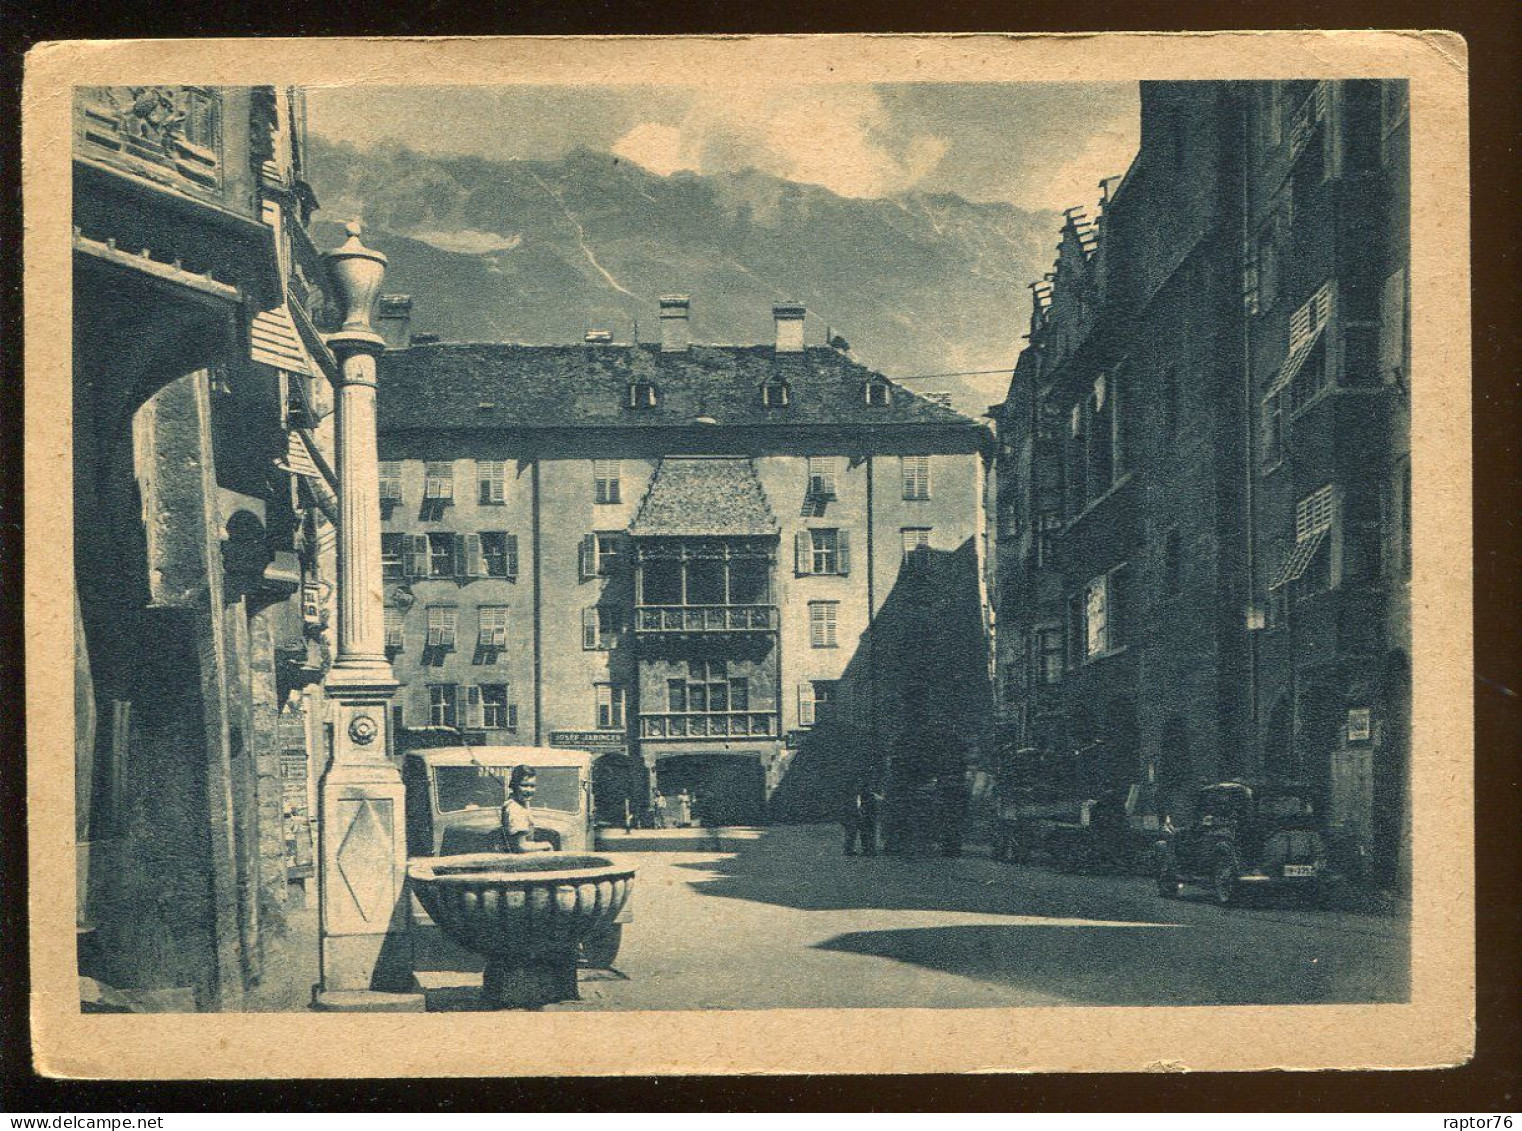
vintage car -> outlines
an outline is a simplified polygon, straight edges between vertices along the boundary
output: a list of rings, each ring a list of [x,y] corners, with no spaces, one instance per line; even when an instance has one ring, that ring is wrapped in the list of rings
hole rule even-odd
[[[991,838],[992,858],[1024,864],[1042,856],[1065,872],[1108,871],[1144,872],[1148,855],[1161,827],[1156,787],[1148,783],[1133,783],[1122,796],[1117,793],[1098,798],[1039,799],[1031,788],[1013,792],[999,800]]]
[[[537,839],[548,841],[560,853],[587,853],[596,850],[591,779],[592,755],[584,751],[535,747],[499,746],[444,746],[410,750],[403,756],[402,775],[405,791],[406,837],[409,857],[458,855],[505,851],[501,814],[512,769],[520,764],[534,766],[536,789],[530,807],[534,817]],[[585,946],[589,965],[610,967],[620,947],[623,923],[632,920],[632,908],[626,907],[610,930]],[[414,926],[431,926],[420,905],[413,904]]]
[[[1156,846],[1157,890],[1165,898],[1177,898],[1184,883],[1197,883],[1208,887],[1217,903],[1229,904],[1247,889],[1277,887],[1296,890],[1320,902],[1333,878],[1326,846],[1305,787],[1291,784],[1270,785],[1234,780],[1203,787],[1197,794],[1194,819],[1178,830],[1169,822]]]

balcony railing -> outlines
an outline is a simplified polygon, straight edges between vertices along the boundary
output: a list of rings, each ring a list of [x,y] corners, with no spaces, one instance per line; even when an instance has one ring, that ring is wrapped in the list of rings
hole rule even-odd
[[[743,711],[699,713],[681,712],[645,714],[640,715],[640,733],[642,738],[651,739],[730,737],[774,737],[779,733],[776,713]]]
[[[688,634],[771,632],[777,629],[777,608],[771,605],[707,605],[663,606],[641,605],[636,608],[635,632],[657,634]]]
[[[146,86],[142,87],[81,87],[75,108],[76,130],[89,155],[153,179],[215,193],[222,181],[222,93],[215,88],[180,86]]]

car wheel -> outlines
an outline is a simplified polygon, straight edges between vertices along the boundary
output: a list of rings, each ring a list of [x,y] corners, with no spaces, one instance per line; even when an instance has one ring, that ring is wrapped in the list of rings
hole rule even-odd
[[[584,942],[582,950],[588,966],[597,969],[607,969],[612,968],[621,946],[623,927],[622,923],[615,923],[604,931]]]
[[[1237,893],[1237,871],[1235,863],[1229,856],[1223,855],[1217,859],[1212,875],[1213,894],[1217,903],[1223,906],[1231,904]]]

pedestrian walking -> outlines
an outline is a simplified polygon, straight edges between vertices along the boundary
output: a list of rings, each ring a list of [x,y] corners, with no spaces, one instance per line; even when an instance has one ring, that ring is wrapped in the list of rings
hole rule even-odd
[[[677,796],[677,823],[679,827],[690,827],[692,818],[692,795],[684,787]]]
[[[843,821],[846,833],[844,850],[846,855],[853,856],[860,852],[870,856],[877,854],[879,804],[883,798],[871,788],[862,788],[854,796]]]
[[[658,829],[663,829],[667,827],[668,804],[664,795],[658,789],[653,796],[654,826]]]

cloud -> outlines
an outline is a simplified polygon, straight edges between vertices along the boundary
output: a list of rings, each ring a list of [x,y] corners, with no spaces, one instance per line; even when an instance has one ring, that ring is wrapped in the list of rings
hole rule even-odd
[[[678,171],[695,169],[694,165],[682,154],[682,130],[677,127],[655,122],[645,122],[636,126],[621,137],[611,146],[613,154],[660,175],[667,176]]]
[[[721,94],[697,93],[677,120],[640,122],[615,141],[612,152],[663,176],[683,170],[711,173],[753,168],[796,182],[819,185],[845,197],[881,197],[910,190],[936,168],[947,151],[946,140],[925,131],[905,131],[874,89],[856,86],[761,88]]]
[[[1060,210],[1077,205],[1084,205],[1092,214],[1101,195],[1099,180],[1124,174],[1139,148],[1139,120],[1133,112],[1114,118],[1090,134],[1076,150],[1064,156],[1040,175],[1023,178],[1011,196],[1014,203],[1030,210],[1046,209]]]
[[[419,229],[407,233],[414,239],[447,252],[470,255],[481,255],[514,249],[520,245],[523,237],[519,234],[504,236],[496,233],[470,229],[442,230]]]

